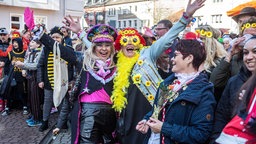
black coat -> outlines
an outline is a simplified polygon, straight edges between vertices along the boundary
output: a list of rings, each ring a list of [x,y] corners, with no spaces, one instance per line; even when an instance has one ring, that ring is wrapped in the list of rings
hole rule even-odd
[[[215,143],[214,142],[219,136],[222,130],[229,121],[233,118],[234,114],[233,115],[234,108],[236,105],[237,100],[238,102],[238,97],[239,91],[241,87],[248,79],[251,75],[251,72],[244,66],[242,66],[239,73],[229,79],[227,84],[224,90],[216,109],[215,114],[215,118],[213,130],[211,138],[211,143]]]

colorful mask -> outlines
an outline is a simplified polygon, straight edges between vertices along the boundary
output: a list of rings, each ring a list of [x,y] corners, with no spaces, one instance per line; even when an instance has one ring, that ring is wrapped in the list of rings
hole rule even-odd
[[[131,44],[140,49],[144,47],[146,43],[143,37],[139,34],[137,30],[133,28],[126,28],[124,29],[119,31],[118,36],[115,42],[115,46],[116,50],[120,50],[121,48],[121,46],[127,46],[125,45]]]

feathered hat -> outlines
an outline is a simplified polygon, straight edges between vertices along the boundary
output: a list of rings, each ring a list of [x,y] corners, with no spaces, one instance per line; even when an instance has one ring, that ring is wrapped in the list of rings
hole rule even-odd
[[[101,42],[114,42],[117,36],[117,33],[115,29],[108,25],[104,24],[98,24],[100,25],[96,25],[89,30],[87,34],[87,36],[88,40],[94,43]]]
[[[137,30],[133,28],[126,28],[124,29],[119,31],[118,36],[115,42],[115,49],[119,51],[121,48],[121,46],[126,46],[130,40],[132,43],[132,44],[140,49],[146,45],[146,43],[143,37],[139,34]]]

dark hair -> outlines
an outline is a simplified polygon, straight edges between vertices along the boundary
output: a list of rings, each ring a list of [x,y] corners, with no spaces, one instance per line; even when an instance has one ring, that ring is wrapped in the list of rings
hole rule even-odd
[[[184,59],[191,54],[194,58],[192,62],[193,67],[197,70],[198,70],[201,64],[205,61],[206,57],[206,51],[204,46],[203,43],[198,41],[199,40],[195,40],[187,39],[189,40],[182,39],[177,43],[176,47],[176,51],[178,51],[183,55],[183,59]]]
[[[35,41],[39,46],[40,48],[42,45],[42,43],[37,39],[32,40]]]
[[[171,28],[173,25],[171,21],[166,19],[162,19],[164,20],[160,20],[157,24],[164,24],[165,27],[171,29]]]

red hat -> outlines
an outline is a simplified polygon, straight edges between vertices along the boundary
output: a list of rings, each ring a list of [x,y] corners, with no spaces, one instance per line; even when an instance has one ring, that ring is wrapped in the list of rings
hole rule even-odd
[[[127,45],[129,40],[132,40],[132,44],[140,49],[146,45],[146,43],[143,37],[139,34],[137,30],[133,28],[126,28],[124,29],[119,31],[118,36],[115,42],[115,49],[119,51],[121,48],[121,46],[125,46]]]
[[[18,31],[14,30],[12,33],[12,39],[19,38],[21,37],[20,33]]]
[[[189,40],[187,39],[193,40],[199,38],[199,34],[197,34],[193,32],[187,32],[184,37],[184,39],[186,39]]]

